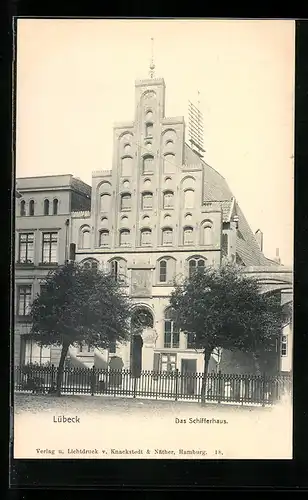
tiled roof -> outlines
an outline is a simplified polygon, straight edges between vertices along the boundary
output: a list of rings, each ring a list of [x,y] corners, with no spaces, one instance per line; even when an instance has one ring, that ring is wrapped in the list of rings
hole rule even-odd
[[[186,144],[185,147],[184,161],[187,166],[199,164],[203,166],[204,177],[203,182],[203,198],[204,202],[209,201],[219,201],[221,206],[224,222],[229,222],[232,215],[238,215],[238,221],[239,231],[237,237],[237,253],[246,266],[259,265],[275,265],[276,263],[266,258],[260,249],[254,234],[238,204],[235,202],[234,197],[225,179],[217,171],[207,164]]]

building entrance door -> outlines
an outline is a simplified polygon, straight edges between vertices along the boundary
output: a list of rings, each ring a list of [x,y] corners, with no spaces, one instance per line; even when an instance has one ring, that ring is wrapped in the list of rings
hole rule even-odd
[[[182,359],[181,363],[182,387],[182,393],[186,395],[194,395],[196,392],[196,360],[194,359]]]

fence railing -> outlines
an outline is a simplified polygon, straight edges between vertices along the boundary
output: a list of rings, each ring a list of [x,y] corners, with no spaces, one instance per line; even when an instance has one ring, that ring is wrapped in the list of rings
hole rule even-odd
[[[203,373],[182,373],[177,370],[169,372],[142,371],[139,378],[134,378],[130,370],[118,370],[89,368],[64,368],[60,393],[70,394],[110,395],[114,396],[139,397],[155,399],[190,400],[200,401],[203,378]],[[270,405],[280,400],[284,394],[292,392],[292,380],[290,375],[265,376],[224,374],[220,372],[207,374],[205,389],[205,400],[210,402]],[[53,366],[21,366],[15,367],[14,382],[15,391],[38,393],[51,393],[55,390],[58,368]]]

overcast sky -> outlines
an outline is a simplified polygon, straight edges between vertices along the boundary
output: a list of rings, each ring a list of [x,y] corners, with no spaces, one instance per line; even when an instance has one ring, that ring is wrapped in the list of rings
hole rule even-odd
[[[293,207],[294,89],[295,29],[294,21],[174,20],[61,20],[19,19],[17,30],[17,120],[16,173],[18,177],[71,173],[91,185],[91,171],[110,169],[112,161],[112,127],[114,122],[129,121],[134,117],[134,83],[136,79],[148,78],[151,53],[150,37],[154,37],[155,77],[164,77],[166,85],[166,116],[188,116],[188,100],[197,101],[197,91],[200,90],[200,106],[204,120],[205,160],[225,177],[253,230],[261,229],[264,233],[264,253],[270,258],[274,258],[278,246],[283,264],[291,266],[293,258]]]

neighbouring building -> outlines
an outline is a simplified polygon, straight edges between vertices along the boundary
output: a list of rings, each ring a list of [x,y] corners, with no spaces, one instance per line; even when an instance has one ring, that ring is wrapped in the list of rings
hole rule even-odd
[[[40,347],[31,340],[30,335],[31,321],[29,315],[29,310],[31,302],[40,292],[41,287],[48,272],[68,260],[69,236],[72,210],[89,210],[91,201],[91,187],[71,175],[18,178],[16,182],[16,205],[15,230],[16,234],[15,245],[15,288],[14,361],[16,365],[31,363],[43,364],[47,362],[58,363],[59,349],[55,347],[49,348]]]

